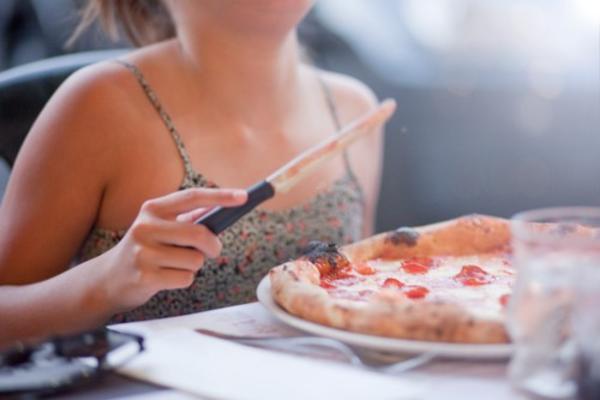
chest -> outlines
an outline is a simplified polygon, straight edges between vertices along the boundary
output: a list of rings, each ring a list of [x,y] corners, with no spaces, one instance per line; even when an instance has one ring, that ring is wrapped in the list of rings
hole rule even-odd
[[[145,134],[138,138],[135,145],[129,145],[122,157],[119,179],[112,183],[107,191],[99,215],[99,226],[122,228],[128,226],[137,214],[140,206],[146,199],[158,197],[176,190],[185,180],[190,170],[221,187],[232,187],[245,188],[263,179],[282,165],[332,133],[332,125],[322,121],[317,121],[297,130],[295,135],[281,131],[264,133],[260,138],[256,132],[245,133],[217,131],[217,127],[197,119],[181,118],[177,130],[169,129],[152,115],[148,115],[147,121],[139,130]],[[323,165],[320,169],[302,181],[288,193],[280,195],[265,204],[264,208],[274,211],[287,209],[306,202],[319,193],[325,190],[346,173],[344,163],[341,156]]]

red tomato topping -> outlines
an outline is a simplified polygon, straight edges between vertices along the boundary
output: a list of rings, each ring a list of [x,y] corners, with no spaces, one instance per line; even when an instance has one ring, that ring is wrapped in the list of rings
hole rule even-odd
[[[409,285],[404,288],[404,292],[407,297],[411,299],[416,299],[423,298],[430,292],[427,288],[420,286],[413,285]]]
[[[329,275],[329,278],[333,280],[344,279],[356,277],[352,274],[350,269],[340,269]]]
[[[402,282],[394,278],[387,278],[383,283],[383,287],[388,288],[401,288],[405,285]]]
[[[478,286],[490,283],[492,281],[492,277],[485,271],[480,267],[476,265],[465,265],[457,275],[453,279],[459,282],[466,286]]]
[[[334,258],[325,258],[325,257],[314,260],[313,262],[319,271],[321,276],[322,277],[334,274],[338,274],[342,271],[349,271],[351,268],[350,263],[346,259],[341,256]]]
[[[406,260],[408,262],[413,262],[424,265],[428,267],[432,267],[434,263],[434,261],[432,258],[428,257],[412,257]]]
[[[320,288],[321,287],[325,289],[332,289],[336,287],[329,282],[330,281],[325,280],[321,280],[320,284]]]
[[[464,275],[473,277],[475,276],[484,275],[488,275],[488,274],[482,267],[475,265],[464,265],[461,270],[460,274],[464,274]]]
[[[319,260],[314,263],[317,268],[319,271],[321,276],[325,276],[329,274],[332,270],[333,269],[331,265],[327,261],[323,260]]]
[[[362,275],[371,275],[375,274],[375,269],[366,263],[362,263],[360,264],[359,264],[355,267],[356,271]]]
[[[425,274],[427,273],[429,269],[426,265],[418,263],[414,261],[405,261],[402,266],[405,272],[412,274]]]
[[[321,278],[320,286],[326,289],[330,289],[335,288],[339,285],[340,286],[350,286],[358,281],[355,275],[351,274],[351,268],[347,267],[343,267],[328,271],[330,272],[326,275],[322,275]]]
[[[502,294],[504,295],[500,296],[499,301],[502,306],[505,307],[507,306],[510,299],[510,294]]]

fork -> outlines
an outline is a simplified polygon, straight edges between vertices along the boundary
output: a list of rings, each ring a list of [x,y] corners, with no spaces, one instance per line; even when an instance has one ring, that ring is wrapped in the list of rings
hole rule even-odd
[[[200,328],[196,332],[206,335],[250,346],[296,354],[315,356],[314,349],[319,348],[332,351],[340,358],[354,366],[385,373],[392,374],[404,372],[422,366],[433,360],[435,355],[431,353],[424,353],[414,356],[404,356],[362,348],[352,347],[338,340],[327,338],[311,336],[290,336],[286,337],[268,336],[248,336],[227,334],[206,329]]]

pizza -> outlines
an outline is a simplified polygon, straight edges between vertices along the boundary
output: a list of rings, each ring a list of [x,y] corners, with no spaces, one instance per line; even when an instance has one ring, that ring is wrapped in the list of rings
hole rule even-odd
[[[419,228],[403,228],[378,235],[354,244],[339,248],[331,244],[313,243],[305,256],[278,266],[269,272],[273,299],[288,312],[304,319],[343,330],[388,337],[417,340],[459,343],[507,343],[509,339],[505,326],[505,313],[515,276],[510,257],[510,230],[507,220],[492,217],[473,215]]]

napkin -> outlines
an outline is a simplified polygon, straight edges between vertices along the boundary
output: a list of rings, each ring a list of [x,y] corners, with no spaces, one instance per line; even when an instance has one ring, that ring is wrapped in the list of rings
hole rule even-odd
[[[200,334],[188,329],[176,329],[155,331],[138,328],[135,332],[145,335],[146,351],[119,369],[121,374],[208,398],[250,400],[255,399],[287,399],[291,400],[342,399],[346,400],[359,399],[422,399],[423,387],[400,376],[392,376],[364,370],[338,363],[318,360],[253,348]]]

